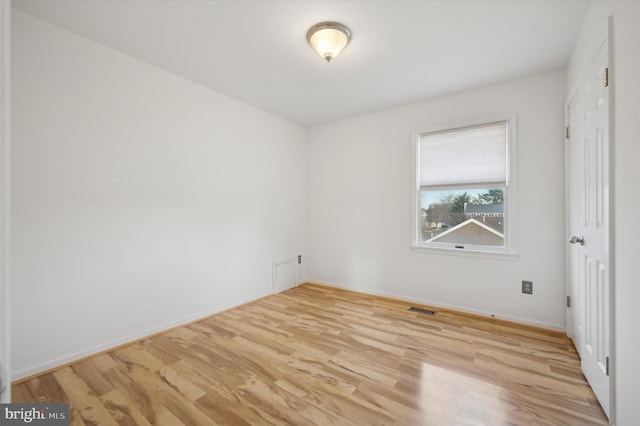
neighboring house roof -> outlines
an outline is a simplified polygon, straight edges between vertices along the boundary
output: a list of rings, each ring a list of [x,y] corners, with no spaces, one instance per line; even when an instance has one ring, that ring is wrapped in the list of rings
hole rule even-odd
[[[480,214],[478,215],[487,214],[504,214],[504,204],[488,204],[484,205],[480,204],[467,204],[464,211],[465,214]]]
[[[472,218],[465,221],[432,238],[427,242],[443,242],[463,244],[490,245],[500,245],[504,244],[504,234]]]

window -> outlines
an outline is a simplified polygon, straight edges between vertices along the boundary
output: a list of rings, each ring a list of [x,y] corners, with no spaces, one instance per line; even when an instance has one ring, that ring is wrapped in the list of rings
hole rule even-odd
[[[414,247],[422,248],[458,250],[465,252],[490,252],[509,253],[513,251],[511,230],[514,217],[512,206],[513,178],[510,174],[510,158],[515,144],[513,139],[515,120],[512,115],[465,125],[416,133],[413,143],[414,161]]]

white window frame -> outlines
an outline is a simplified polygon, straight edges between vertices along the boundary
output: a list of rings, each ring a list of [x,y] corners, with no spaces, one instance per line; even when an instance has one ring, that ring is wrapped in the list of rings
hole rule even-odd
[[[475,257],[485,257],[501,259],[517,259],[517,222],[518,218],[517,209],[517,125],[515,112],[496,116],[487,117],[461,122],[435,126],[412,131],[411,146],[411,244],[412,251],[417,252],[431,253]],[[505,242],[504,247],[498,247],[466,245],[462,248],[456,248],[454,244],[448,243],[425,243],[421,239],[420,178],[420,168],[419,147],[421,136],[431,133],[455,130],[491,124],[498,122],[507,122],[507,172],[504,196],[505,222]],[[460,189],[479,187],[473,184],[460,184]],[[486,184],[480,186],[484,188]]]

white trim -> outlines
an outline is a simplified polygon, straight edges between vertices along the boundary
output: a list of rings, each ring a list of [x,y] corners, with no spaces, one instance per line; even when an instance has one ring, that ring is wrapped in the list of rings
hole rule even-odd
[[[0,316],[0,349],[0,376],[4,390],[0,396],[0,403],[8,403],[11,399],[11,386],[8,382],[11,375],[10,348],[11,344],[10,339],[10,233],[10,36],[11,0],[2,0],[0,7],[0,30],[3,42],[0,54],[0,98],[3,102],[0,106]]]
[[[486,250],[479,246],[477,246],[472,248],[458,249],[448,246],[438,246],[434,245],[429,247],[421,246],[414,246],[410,247],[410,251],[417,253],[426,253],[440,255],[462,256],[463,257],[489,259],[505,261],[514,261],[518,259],[519,255],[515,253],[509,253],[502,251]]]
[[[466,313],[478,315],[490,318],[500,319],[522,324],[534,326],[556,331],[565,332],[565,326],[561,324],[548,323],[510,315],[496,314],[491,312],[479,310],[459,305],[453,305],[427,299],[417,298],[408,298],[393,293],[374,291],[361,287],[350,287],[324,281],[316,280],[306,280],[310,284],[316,284],[341,289],[355,291],[360,293],[391,298],[407,302],[417,303],[430,306],[436,308],[448,309]]]
[[[159,326],[151,327],[145,330],[120,338],[115,339],[90,347],[58,357],[42,363],[15,371],[12,377],[14,381],[52,369],[78,360],[93,355],[109,350],[116,347],[135,342],[152,335],[159,333],[187,324],[198,321],[232,308],[257,300],[266,296],[272,295],[272,291],[263,291],[263,292],[244,298],[235,302],[223,305],[169,322]]]
[[[518,246],[517,231],[518,227],[517,196],[518,191],[517,166],[517,113],[509,113],[500,115],[473,119],[467,121],[437,125],[413,131],[411,141],[411,216],[410,220],[411,226],[411,250],[415,252],[436,253],[448,254],[447,251],[455,251],[455,255],[471,255],[478,252],[482,257],[493,254],[503,257],[517,258]],[[506,182],[501,184],[505,186],[504,197],[504,228],[505,246],[500,248],[490,247],[470,247],[463,250],[455,249],[452,243],[445,246],[438,246],[432,243],[421,242],[419,205],[420,189],[418,146],[421,135],[428,133],[439,132],[447,130],[466,128],[503,121],[507,123],[507,156],[508,160]]]
[[[617,397],[616,393],[617,381],[616,326],[616,310],[615,295],[616,291],[615,268],[615,240],[616,236],[614,223],[615,215],[615,196],[616,192],[615,169],[615,88],[616,90],[614,43],[614,16],[608,16],[606,26],[607,35],[606,40],[608,52],[607,64],[608,68],[609,102],[609,121],[608,125],[609,151],[609,217],[608,221],[609,231],[609,327],[609,354],[610,360],[609,383],[610,387],[609,396],[609,420],[613,425],[617,420]]]
[[[574,327],[572,315],[572,309],[576,309],[576,305],[577,301],[571,291],[570,245],[565,243],[565,266],[565,316],[567,335],[574,342]],[[568,239],[570,226],[569,213],[570,204],[569,189],[569,144],[572,137],[566,138],[566,132],[563,140],[564,146],[564,208],[564,236]],[[565,129],[568,128],[571,133],[570,122],[570,113],[569,109],[571,104],[577,95],[579,90],[579,85],[572,90],[571,94],[565,102],[564,109],[564,117]],[[566,297],[572,297],[572,307],[566,307]]]

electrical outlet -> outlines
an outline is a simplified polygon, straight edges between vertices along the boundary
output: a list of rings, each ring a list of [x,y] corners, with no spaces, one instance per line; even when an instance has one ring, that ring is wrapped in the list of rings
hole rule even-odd
[[[297,259],[297,263],[300,264],[302,263],[302,256],[300,255],[298,255]]]
[[[522,283],[522,293],[525,294],[532,294],[533,292],[533,282],[531,281],[527,281],[523,280]]]

